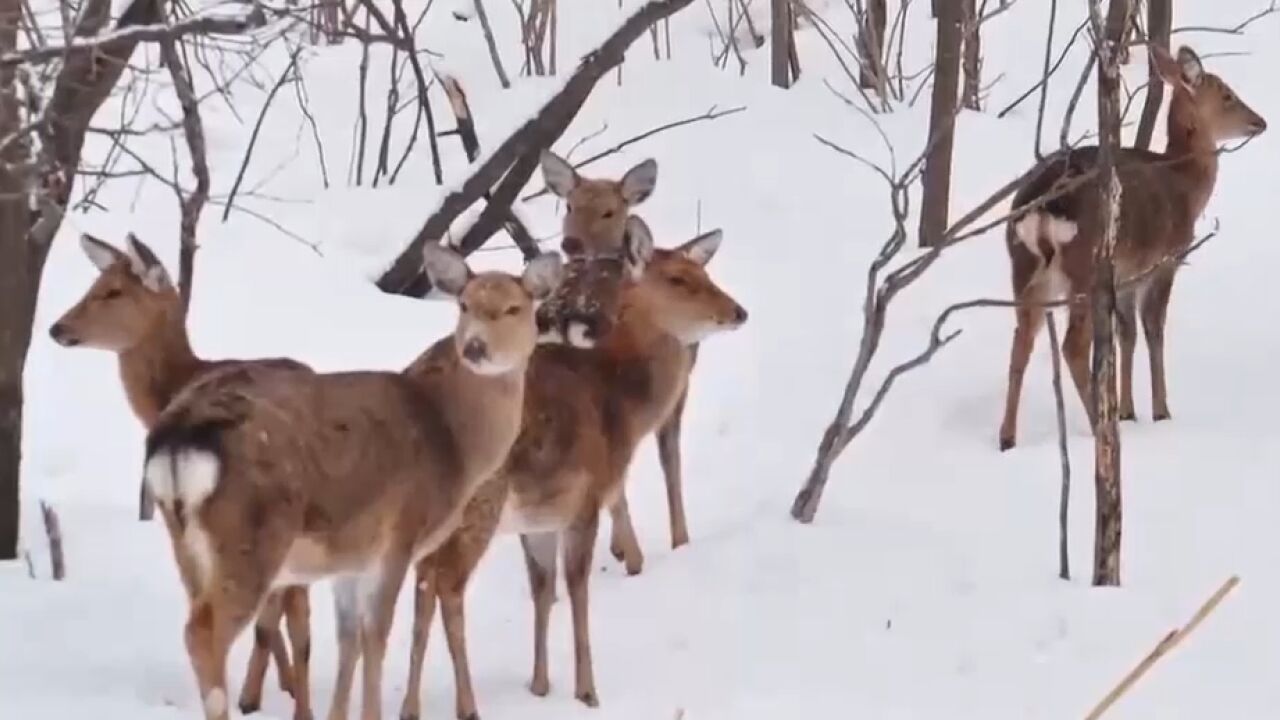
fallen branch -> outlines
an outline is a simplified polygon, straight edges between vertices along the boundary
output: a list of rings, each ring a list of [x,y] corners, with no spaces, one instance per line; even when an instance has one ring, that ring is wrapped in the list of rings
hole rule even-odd
[[[574,118],[601,77],[621,64],[626,50],[650,25],[689,6],[694,0],[650,0],[622,24],[600,47],[584,56],[575,72],[538,112],[496,148],[490,157],[478,166],[460,187],[448,193],[409,244],[376,283],[383,292],[404,293],[417,277],[423,244],[443,237],[455,219],[494,186],[500,178],[511,177],[513,183],[520,178],[507,174],[522,156],[530,176],[536,167],[536,157],[559,138]],[[506,214],[495,214],[479,219],[472,228],[473,236],[483,242],[499,228]]]
[[[66,571],[64,549],[59,517],[53,509],[46,502],[41,501],[40,506],[44,527],[49,545],[52,580],[59,581],[65,579]]]
[[[713,106],[702,114],[671,122],[658,126],[627,139],[609,148],[578,162],[572,164],[576,170],[592,163],[620,152],[629,146],[665,131],[699,122],[713,120],[738,113],[746,110],[746,106],[738,106],[725,110],[717,110],[717,106]],[[528,201],[546,194],[550,191],[546,187],[522,197],[522,201]]]
[[[1166,634],[1146,656],[1090,711],[1084,720],[1097,720],[1117,701],[1157,662],[1171,651],[1184,639],[1189,635],[1213,612],[1226,596],[1240,581],[1239,577],[1233,575],[1221,585],[1215,593],[1203,604],[1186,625],[1179,629],[1173,630]]]

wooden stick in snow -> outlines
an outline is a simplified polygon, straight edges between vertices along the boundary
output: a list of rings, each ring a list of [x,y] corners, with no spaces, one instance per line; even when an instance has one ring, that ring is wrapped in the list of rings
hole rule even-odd
[[[1229,592],[1240,582],[1239,577],[1233,575],[1221,585],[1217,591],[1206,601],[1184,627],[1171,631],[1160,640],[1150,653],[1121,680],[1086,717],[1085,720],[1096,720],[1119,699],[1157,662],[1171,651],[1186,637],[1197,628],[1209,614],[1213,612]]]
[[[52,579],[58,582],[66,578],[65,557],[59,518],[55,511],[46,503],[42,501],[40,505],[45,530],[49,544]]]

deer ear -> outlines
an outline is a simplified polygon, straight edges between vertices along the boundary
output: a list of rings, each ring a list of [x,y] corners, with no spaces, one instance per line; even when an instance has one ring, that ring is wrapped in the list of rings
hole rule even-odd
[[[640,277],[652,258],[654,251],[654,246],[652,234],[646,222],[637,216],[633,215],[627,219],[624,241],[624,250],[627,264],[632,277]]]
[[[157,292],[174,287],[170,277],[162,264],[152,250],[138,239],[134,233],[130,232],[126,238],[126,250],[129,257],[131,270],[143,283],[150,291]]]
[[[540,164],[547,187],[556,195],[562,198],[566,197],[580,182],[580,178],[575,169],[566,161],[549,150],[544,150],[540,157]]]
[[[564,267],[560,254],[553,252],[547,252],[539,255],[528,262],[523,272],[521,280],[522,284],[536,301],[541,301],[549,297],[557,289],[564,277]]]
[[[657,164],[655,160],[650,158],[643,161],[632,168],[624,175],[621,181],[621,192],[625,201],[632,206],[642,203],[652,194],[657,181]]]
[[[1203,65],[1197,53],[1188,46],[1181,46],[1177,54],[1177,61],[1182,79],[1191,87],[1195,87],[1199,85],[1204,75]]]
[[[449,295],[456,296],[460,295],[469,280],[473,277],[473,273],[461,255],[456,251],[437,242],[427,242],[423,249],[424,261],[424,269],[432,285]]]
[[[128,256],[101,240],[86,233],[80,236],[80,244],[87,257],[100,272],[104,272],[118,262],[129,262]]]
[[[705,266],[714,256],[719,249],[723,236],[720,228],[698,236],[678,247],[677,251],[699,265]]]

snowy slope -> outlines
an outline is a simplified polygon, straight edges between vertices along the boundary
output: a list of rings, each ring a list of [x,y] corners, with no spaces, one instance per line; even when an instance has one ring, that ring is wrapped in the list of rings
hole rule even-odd
[[[727,234],[712,274],[752,312],[748,326],[704,345],[686,418],[685,458],[692,545],[672,553],[656,453],[643,447],[628,491],[647,561],[643,575],[627,579],[601,546],[592,587],[592,627],[601,709],[589,711],[572,700],[572,653],[567,601],[553,611],[551,697],[536,699],[524,689],[531,663],[531,607],[517,541],[497,541],[470,588],[468,632],[480,711],[489,718],[668,718],[748,720],[794,716],[890,718],[1080,718],[1166,631],[1184,622],[1219,582],[1237,572],[1243,583],[1208,622],[1110,712],[1116,718],[1280,717],[1280,525],[1274,522],[1280,454],[1271,429],[1280,335],[1260,312],[1280,251],[1272,236],[1267,165],[1277,157],[1275,130],[1228,157],[1204,222],[1221,217],[1222,231],[1180,274],[1168,324],[1171,423],[1151,424],[1144,356],[1135,375],[1140,422],[1123,427],[1125,484],[1124,587],[1100,591],[1087,586],[1092,542],[1092,445],[1079,404],[1068,397],[1075,490],[1071,521],[1075,581],[1056,579],[1057,456],[1045,341],[1031,362],[1016,451],[995,450],[1013,318],[1007,310],[977,310],[956,319],[964,334],[929,365],[907,377],[837,467],[816,524],[800,527],[786,514],[835,405],[858,341],[862,277],[890,226],[886,189],[874,173],[818,145],[814,132],[887,163],[872,125],[829,92],[823,81],[848,91],[848,81],[812,29],[800,34],[801,83],[785,93],[769,86],[767,49],[748,51],[746,76],[709,66],[707,5],[697,4],[672,21],[673,61],[654,62],[645,37],[630,52],[621,83],[605,78],[557,150],[605,127],[574,156],[603,149],[648,128],[717,107],[747,106],[746,112],[656,136],[592,167],[589,174],[616,174],[650,155],[660,162],[658,191],[640,210],[665,246],[717,225]],[[70,215],[51,253],[28,368],[24,541],[41,567],[45,561],[36,505],[46,499],[63,515],[70,579],[29,581],[22,565],[0,566],[0,718],[190,718],[201,712],[180,635],[186,607],[162,528],[132,521],[144,434],[124,403],[111,356],[56,347],[43,331],[94,278],[73,238],[84,229],[116,242],[133,229],[176,269],[177,209],[169,188],[120,180],[98,198],[109,210]],[[203,217],[191,330],[196,351],[210,357],[290,354],[319,368],[399,368],[452,325],[451,305],[383,296],[368,282],[417,229],[439,196],[421,143],[395,186],[373,189],[347,186],[359,46],[305,49],[300,60],[333,187],[323,188],[316,149],[291,87],[282,91],[269,112],[244,185],[260,192],[244,202],[323,254],[256,218],[210,205]],[[953,250],[895,305],[875,376],[921,347],[938,310],[960,299],[1008,295],[1008,270],[999,232]],[[507,92],[498,87],[476,24],[450,17],[455,2],[434,7],[418,38],[466,85],[485,148],[493,148],[564,80],[518,78]],[[1036,110],[1031,100],[1005,119],[965,112],[957,130],[953,210],[956,218],[1030,163]],[[1280,18],[1268,18],[1241,35],[1180,33],[1261,114],[1279,118]],[[1004,107],[1037,78],[1048,2],[1022,0],[984,32],[991,109]],[[228,103],[204,105],[216,194],[225,195],[242,161],[252,124],[289,53],[276,46]],[[561,68],[598,43],[636,2],[561,1]],[[314,702],[326,711],[335,665],[327,586],[314,590]],[[902,167],[923,145],[928,111],[925,102],[882,119]],[[438,631],[429,653],[424,715],[452,715],[452,676]],[[408,603],[402,600],[387,662],[386,709],[398,708],[407,664]],[[1177,25],[1234,24],[1257,4],[1180,0]],[[1052,147],[1067,97],[1087,55],[1078,45],[1052,84],[1045,143]],[[503,2],[489,7],[509,71],[517,71],[515,12]],[[369,87],[372,139],[381,131],[387,55],[375,48]],[[554,238],[560,209],[546,196],[521,208],[537,237]],[[922,67],[932,53],[924,3],[916,3],[907,65]],[[446,186],[465,177],[465,160],[455,138],[444,138]],[[264,716],[288,718],[292,704],[269,683]],[[249,650],[246,633],[230,659],[234,694]],[[140,150],[168,168],[169,140],[156,138]],[[516,252],[478,254],[478,264],[516,268]],[[1061,9],[1059,44],[1082,18],[1082,7]],[[1088,93],[1075,116],[1077,133],[1095,126]],[[812,4],[834,22],[848,11],[830,0]],[[1146,77],[1140,54],[1126,75],[1136,83]]]

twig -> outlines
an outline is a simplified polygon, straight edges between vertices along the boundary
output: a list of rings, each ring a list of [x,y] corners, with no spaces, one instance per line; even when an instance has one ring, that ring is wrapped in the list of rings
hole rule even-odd
[[[658,126],[627,139],[605,150],[599,152],[581,161],[572,164],[575,169],[581,168],[604,158],[618,153],[631,145],[665,131],[698,122],[713,120],[738,113],[746,110],[746,106],[738,106],[724,110],[719,110],[714,105],[702,114],[675,121]],[[526,195],[521,198],[525,202],[548,193],[548,189],[544,187],[537,191]]]
[[[1037,112],[1035,137],[1034,154],[1037,160],[1043,160],[1041,145],[1044,118],[1046,108],[1048,79],[1051,73],[1050,61],[1055,30],[1058,6],[1058,0],[1051,0],[1049,24],[1044,57]]]
[[[285,82],[296,65],[297,60],[303,48],[299,46],[291,55],[290,61],[268,94],[254,127],[241,165],[231,189],[226,206],[222,215],[222,221],[226,222],[237,193],[245,174],[265,118],[274,97]]]
[[[1162,638],[1150,652],[1105,696],[1101,702],[1090,711],[1084,720],[1097,720],[1137,682],[1159,660],[1174,649],[1178,644],[1195,630],[1218,606],[1240,581],[1238,576],[1233,575],[1223,583],[1197,611],[1186,625],[1179,629],[1172,630]]]
[[[49,544],[52,579],[58,581],[65,579],[66,571],[64,550],[59,518],[56,512],[46,502],[41,501],[40,506],[44,527]]]
[[[1060,352],[1060,343],[1055,319],[1052,312],[1046,312],[1045,316],[1047,327],[1050,347],[1052,371],[1052,384],[1055,400],[1055,409],[1061,473],[1061,485],[1059,509],[1059,577],[1064,580],[1070,580],[1069,540],[1069,508],[1071,481],[1071,471],[1066,426]]]
[[[1088,25],[1087,19],[1079,24],[1051,67],[1035,84],[998,113],[996,118],[1004,118],[1024,101],[1042,89],[1061,66],[1080,35]]]
[[[210,172],[207,160],[205,135],[196,97],[188,69],[184,66],[177,50],[176,41],[164,40],[159,44],[162,61],[169,71],[181,108],[184,134],[196,182],[195,188],[185,198],[179,189],[177,193],[180,209],[180,243],[179,288],[184,310],[189,307],[194,277],[194,257],[197,249],[196,230],[199,218],[208,199],[210,187]],[[174,155],[175,167],[177,160],[175,150]]]
[[[502,88],[507,90],[510,86],[510,81],[503,66],[486,10],[485,9],[482,0],[474,0],[474,7],[481,26],[490,57]]]

